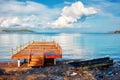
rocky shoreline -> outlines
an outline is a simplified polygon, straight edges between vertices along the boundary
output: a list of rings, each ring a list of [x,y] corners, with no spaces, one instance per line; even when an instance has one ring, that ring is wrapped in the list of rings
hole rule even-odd
[[[22,66],[18,68],[17,65],[17,63],[13,62],[3,62],[5,63],[0,62],[0,80],[120,80],[120,62],[116,62],[111,66],[108,68],[95,68],[91,69],[81,70],[81,68],[77,68],[77,69],[75,68],[63,61],[59,61],[61,62],[57,62],[57,65],[45,66],[46,67],[35,68],[27,67],[27,63],[22,65]]]

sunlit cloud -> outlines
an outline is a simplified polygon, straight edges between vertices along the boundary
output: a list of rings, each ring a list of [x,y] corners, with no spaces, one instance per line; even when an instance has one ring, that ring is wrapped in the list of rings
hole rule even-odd
[[[61,30],[66,28],[73,29],[79,28],[81,29],[85,29],[85,31],[106,31],[112,30],[119,29],[120,21],[120,9],[119,11],[120,5],[120,1],[116,0],[89,0],[71,1],[67,0],[62,3],[62,6],[56,6],[60,4],[58,3],[51,6],[55,6],[53,7],[49,7],[52,5],[48,3],[50,2],[46,2],[46,4],[43,4],[42,1],[37,1],[37,2],[25,0],[24,1],[18,0],[0,0],[0,28],[27,28],[32,29],[36,28],[42,30],[42,29],[53,28],[57,30]]]
[[[56,21],[52,23],[53,25],[54,26],[59,27],[57,26],[62,27],[68,27],[73,26],[71,25],[84,17],[88,17],[89,16],[97,13],[96,9],[92,7],[85,7],[83,3],[78,1],[79,2],[72,3],[71,6],[65,6],[62,11],[61,15]]]
[[[0,27],[50,27],[54,28],[69,27],[71,26],[76,22],[83,17],[86,17],[97,13],[97,11],[92,7],[85,7],[82,2],[78,1],[78,2],[71,3],[71,5],[69,6],[65,6],[63,9],[59,8],[50,8],[45,5],[43,5],[43,4],[31,1],[19,2],[21,1],[11,0],[6,1],[8,2],[4,1],[0,1],[1,5],[0,3]]]
[[[6,2],[7,1],[2,0],[1,2],[0,0],[0,27],[44,27],[42,26],[46,24],[46,23],[51,21],[55,19],[53,18],[57,18],[55,17],[58,16],[60,12],[60,9],[58,8],[48,8],[47,6],[40,3],[35,2],[31,1],[22,2],[14,0],[10,0]]]

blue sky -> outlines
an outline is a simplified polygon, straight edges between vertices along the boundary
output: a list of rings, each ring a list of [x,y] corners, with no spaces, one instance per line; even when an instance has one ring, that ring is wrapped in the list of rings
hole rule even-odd
[[[24,28],[31,29],[39,31],[46,31],[71,32],[106,32],[113,31],[119,29],[120,29],[120,0],[1,0],[0,3],[0,28],[3,29],[22,29]]]

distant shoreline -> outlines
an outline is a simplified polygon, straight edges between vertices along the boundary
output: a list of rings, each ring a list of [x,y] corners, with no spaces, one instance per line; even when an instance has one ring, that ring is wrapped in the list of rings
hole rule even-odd
[[[32,33],[35,31],[29,30],[0,30],[0,32],[11,33],[22,32],[26,32],[29,33],[27,32]]]
[[[113,31],[109,32],[48,32],[50,31],[46,32],[38,32],[31,30],[23,29],[19,29],[21,30],[0,30],[0,33],[22,33],[20,34],[25,33],[39,34],[62,34],[60,33],[67,34],[74,34],[72,33],[79,34],[120,34],[120,30]]]
[[[120,30],[117,30],[110,33],[116,34],[120,34]]]

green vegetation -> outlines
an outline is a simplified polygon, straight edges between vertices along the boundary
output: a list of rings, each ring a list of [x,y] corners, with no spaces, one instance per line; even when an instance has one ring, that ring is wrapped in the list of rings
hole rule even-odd
[[[115,33],[120,33],[120,30],[116,30],[116,31],[113,32]]]
[[[120,34],[120,30],[117,30],[115,31],[108,32],[111,34]]]

